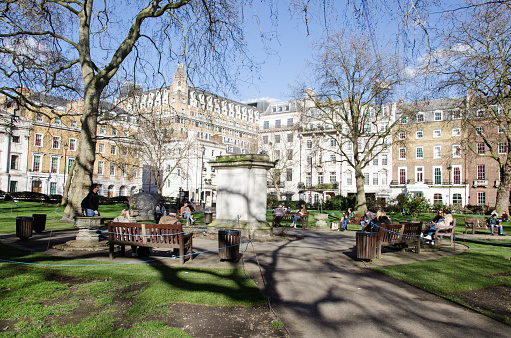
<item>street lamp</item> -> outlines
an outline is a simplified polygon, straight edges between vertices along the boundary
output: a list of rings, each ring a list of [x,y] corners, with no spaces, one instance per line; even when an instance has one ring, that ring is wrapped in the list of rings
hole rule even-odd
[[[203,192],[203,159],[205,151],[205,147],[203,146],[201,146],[202,155],[201,158],[201,179],[200,190],[199,197],[201,206],[202,206]]]
[[[452,181],[451,180],[451,175],[452,167],[450,164],[447,168],[447,169],[449,173],[449,193],[448,191],[449,202],[448,204],[450,207],[451,203],[451,198],[450,193]]]

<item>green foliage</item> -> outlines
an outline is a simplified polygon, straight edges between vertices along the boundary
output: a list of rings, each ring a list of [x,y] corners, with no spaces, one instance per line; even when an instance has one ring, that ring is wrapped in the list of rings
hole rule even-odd
[[[275,195],[267,194],[267,208],[269,209],[273,209],[277,207],[278,205],[278,201],[276,196]]]
[[[429,200],[422,196],[418,196],[408,193],[405,200],[404,204],[404,208],[405,208],[407,213],[413,218],[417,218],[417,217],[421,212],[425,212],[429,211],[430,207],[429,204]]]

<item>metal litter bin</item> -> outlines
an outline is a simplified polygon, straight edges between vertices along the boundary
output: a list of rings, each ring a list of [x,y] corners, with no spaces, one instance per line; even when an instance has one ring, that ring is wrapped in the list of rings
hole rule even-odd
[[[204,212],[204,222],[205,224],[209,224],[213,222],[212,221],[213,213],[209,211],[210,212]]]
[[[34,214],[32,215],[33,219],[33,227],[32,227],[34,232],[39,233],[43,232],[45,229],[46,219],[47,215],[45,214]]]
[[[23,240],[25,240],[32,236],[33,217],[16,217],[16,236]]]
[[[230,260],[234,261],[234,260],[238,259],[239,255],[240,239],[240,230],[218,230],[218,236],[219,256],[220,260]]]
[[[373,260],[376,256],[376,250],[377,232],[371,232],[357,231],[356,234],[356,239],[357,259]]]

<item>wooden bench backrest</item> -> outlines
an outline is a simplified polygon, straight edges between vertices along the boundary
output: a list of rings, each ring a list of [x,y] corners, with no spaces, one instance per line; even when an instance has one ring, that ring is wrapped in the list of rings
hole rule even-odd
[[[159,224],[137,223],[108,222],[109,241],[116,243],[120,242],[139,243],[151,243],[157,245],[173,244],[177,245],[183,242],[183,232],[181,224]]]
[[[402,231],[403,233],[404,224],[381,224],[379,229],[378,227],[378,234],[377,236],[379,241],[384,242],[390,242],[395,241],[400,239],[401,237]]]

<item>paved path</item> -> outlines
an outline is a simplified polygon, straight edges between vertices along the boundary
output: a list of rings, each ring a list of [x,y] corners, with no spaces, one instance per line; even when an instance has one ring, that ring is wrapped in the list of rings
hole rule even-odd
[[[374,264],[355,260],[355,232],[320,232],[296,230],[288,230],[305,236],[302,240],[277,242],[258,242],[243,246],[244,252],[243,259],[238,262],[221,262],[216,251],[201,253],[192,261],[186,263],[184,267],[238,267],[243,264],[262,291],[268,295],[272,307],[293,337],[424,337],[511,337],[511,327],[421,290],[366,268]],[[56,243],[71,239],[76,232],[62,231],[53,233],[50,243],[47,234],[35,234],[29,241],[19,241],[13,236],[0,236],[2,242],[20,247],[61,256],[87,258],[108,261],[108,252],[62,252],[46,248]],[[385,265],[440,257],[454,253],[452,247],[444,250],[422,250],[420,255],[410,252],[387,252],[377,264]],[[194,240],[194,251],[200,252],[217,249],[217,241],[204,239],[200,234]],[[181,266],[178,260],[164,259],[166,265]],[[116,258],[115,262],[131,261],[137,258]],[[464,251],[464,246],[456,245],[457,252]],[[264,276],[266,287],[261,276],[261,269]]]

